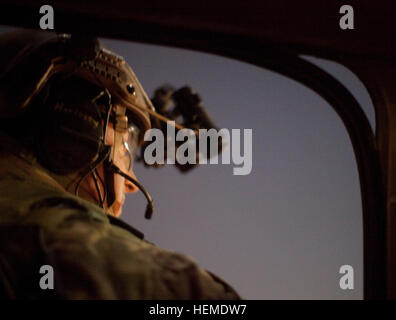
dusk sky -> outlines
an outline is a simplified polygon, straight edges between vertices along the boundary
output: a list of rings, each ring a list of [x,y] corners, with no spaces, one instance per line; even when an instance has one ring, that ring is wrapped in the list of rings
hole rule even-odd
[[[172,164],[160,169],[149,169],[136,165],[136,173],[154,199],[156,210],[151,222],[143,218],[145,200],[141,194],[128,197],[122,218],[144,232],[149,240],[164,248],[184,253],[192,257],[204,267],[216,273],[234,286],[245,299],[363,299],[363,239],[361,199],[357,167],[351,143],[344,125],[330,106],[314,92],[298,83],[285,77],[258,67],[227,58],[186,50],[118,41],[105,41],[106,45],[127,59],[150,97],[158,86],[168,83],[178,88],[188,84],[202,96],[203,103],[219,127],[231,129],[253,129],[253,166],[251,174],[246,176],[233,175],[233,165],[202,165],[189,173],[181,174]],[[362,105],[373,127],[375,122],[371,100],[363,85],[352,73],[340,65],[329,61],[307,58],[332,74],[346,86]],[[354,269],[354,290],[341,290],[339,286],[339,270],[342,265],[351,265]]]
[[[246,299],[363,299],[363,242],[362,211],[358,171],[351,143],[344,125],[333,109],[313,91],[294,81],[270,71],[231,59],[188,50],[105,39],[105,44],[127,60],[150,97],[156,88],[166,83],[178,88],[188,84],[199,93],[207,110],[220,128],[253,130],[253,164],[251,174],[244,176],[233,175],[233,164],[202,165],[183,175],[172,164],[160,169],[146,168],[139,163],[135,167],[135,173],[154,199],[155,211],[152,220],[144,220],[145,199],[141,192],[128,196],[122,219],[144,232],[148,240],[163,248],[183,253],[193,258],[203,267],[215,273],[228,282]],[[315,58],[307,58],[333,75],[345,85],[361,104],[373,127],[375,122],[373,109],[368,93],[357,77],[339,64]],[[351,265],[354,269],[354,290],[341,290],[339,286],[339,270],[342,265]],[[0,28],[0,32],[5,32],[8,28]]]

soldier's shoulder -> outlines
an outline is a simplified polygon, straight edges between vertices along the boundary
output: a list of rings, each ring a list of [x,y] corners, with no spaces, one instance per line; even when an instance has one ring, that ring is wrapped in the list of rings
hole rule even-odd
[[[162,249],[143,240],[138,230],[118,220],[110,219],[98,208],[90,204],[75,198],[60,194],[52,194],[39,199],[29,206],[29,213],[25,215],[22,224],[26,226],[35,226],[39,228],[38,246],[46,261],[53,266],[57,287],[57,291],[60,296],[69,299],[210,299],[239,299],[238,294],[226,283],[219,278],[204,270],[192,259],[182,254]]]
[[[67,291],[73,296],[82,289],[77,284],[73,286],[75,275],[78,279],[81,274],[88,274],[93,283],[93,287],[102,288],[98,291],[82,291],[82,297],[91,298],[100,292],[100,297],[119,299],[239,299],[238,295],[233,288],[219,278],[204,270],[191,258],[182,254],[162,249],[143,240],[127,227],[106,222],[80,218],[71,220],[48,239],[46,246],[50,251],[54,261],[61,265],[62,272],[67,279],[68,287],[74,289]],[[70,270],[76,271],[70,274]]]

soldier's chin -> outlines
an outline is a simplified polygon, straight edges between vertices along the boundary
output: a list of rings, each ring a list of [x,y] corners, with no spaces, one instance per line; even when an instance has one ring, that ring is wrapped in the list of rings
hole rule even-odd
[[[122,212],[122,208],[123,204],[117,201],[115,201],[112,205],[108,211],[108,213],[117,218],[119,218],[121,216]]]

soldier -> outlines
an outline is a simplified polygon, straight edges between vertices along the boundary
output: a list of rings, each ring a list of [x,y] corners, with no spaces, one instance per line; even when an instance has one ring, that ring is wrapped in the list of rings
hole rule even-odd
[[[43,32],[23,30],[0,36],[0,295],[7,298],[110,299],[239,299],[238,294],[220,278],[202,269],[193,261],[185,256],[158,248],[145,240],[139,231],[119,220],[126,193],[143,191],[148,201],[146,217],[150,217],[153,210],[152,199],[133,174],[133,165],[137,147],[142,144],[144,134],[151,126],[150,115],[156,117],[155,110],[131,69],[122,58],[102,47],[96,39],[80,38]],[[40,286],[40,268],[43,264],[53,267],[53,290],[43,290]]]

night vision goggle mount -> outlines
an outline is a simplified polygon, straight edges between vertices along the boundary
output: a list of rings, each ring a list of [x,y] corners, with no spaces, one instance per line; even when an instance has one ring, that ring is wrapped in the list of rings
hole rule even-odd
[[[200,137],[198,133],[200,128],[208,130],[212,129],[219,130],[202,104],[202,99],[191,87],[187,86],[177,89],[169,85],[164,85],[156,90],[151,100],[153,104],[156,108],[156,112],[165,118],[177,122],[179,119],[179,124],[175,125],[176,135],[179,129],[188,128],[194,130],[197,141],[196,146],[196,159],[195,163],[191,163],[181,164],[176,161],[175,166],[182,172],[188,172],[199,164],[198,157],[199,153],[198,147]],[[158,117],[151,117],[151,123],[152,127],[159,128],[166,137],[167,130],[165,122],[159,121]],[[217,154],[221,153],[224,145],[221,137],[218,137],[218,147]],[[139,160],[144,162],[146,166],[161,167],[165,164],[157,164],[149,165],[144,161],[144,157],[140,156]],[[174,153],[176,154],[178,147],[185,142],[176,140]],[[165,139],[164,155],[165,161],[167,158],[167,139]],[[210,154],[210,146],[207,145],[206,157],[214,156],[214,154]],[[144,154],[144,150],[150,144],[146,142],[142,147],[141,154]],[[173,154],[173,159],[176,157]]]

